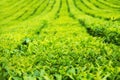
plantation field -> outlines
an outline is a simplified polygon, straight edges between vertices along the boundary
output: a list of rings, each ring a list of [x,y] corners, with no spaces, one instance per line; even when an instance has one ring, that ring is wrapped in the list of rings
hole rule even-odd
[[[120,0],[0,0],[0,80],[120,80]]]

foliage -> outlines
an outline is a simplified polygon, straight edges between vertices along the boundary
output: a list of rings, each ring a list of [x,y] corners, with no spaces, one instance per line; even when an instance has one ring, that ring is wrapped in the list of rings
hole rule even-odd
[[[0,3],[0,61],[0,80],[120,80],[120,40],[120,29],[119,0],[78,0],[32,0],[34,1],[29,0],[25,1],[26,0],[20,0],[19,2],[16,0],[11,1],[9,0],[1,0]]]

